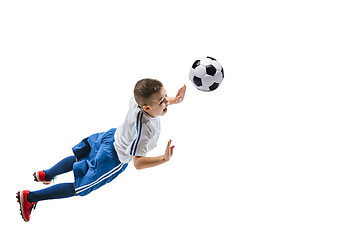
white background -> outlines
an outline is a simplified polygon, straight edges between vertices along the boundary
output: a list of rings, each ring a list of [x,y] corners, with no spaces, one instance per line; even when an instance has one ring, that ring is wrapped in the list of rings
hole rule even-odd
[[[359,140],[360,67],[360,10],[355,1],[211,1],[88,1],[2,1],[0,5],[1,155],[1,233],[2,237],[17,236],[26,239],[209,239],[360,239],[360,207]],[[169,95],[173,95],[185,83],[188,87],[184,103],[171,107],[162,121],[162,131],[158,147],[147,156],[162,155],[167,141],[171,138],[176,147],[171,161],[156,168],[137,171],[132,165],[113,182],[87,196],[40,202],[28,223],[22,221],[15,197],[16,191],[43,189],[44,185],[33,182],[32,172],[46,169],[72,153],[70,148],[88,135],[120,126],[126,114],[135,81],[145,77],[157,78],[163,82]],[[215,92],[204,93],[195,89],[188,79],[188,71],[194,60],[207,55],[217,58],[225,70],[225,80]],[[55,183],[72,182],[74,177],[69,173],[55,179]]]

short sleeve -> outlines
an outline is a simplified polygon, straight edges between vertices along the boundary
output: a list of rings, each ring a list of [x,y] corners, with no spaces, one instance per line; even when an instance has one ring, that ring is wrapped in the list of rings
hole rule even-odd
[[[137,132],[136,134],[136,138],[134,139],[129,147],[130,147],[129,155],[134,156],[145,156],[148,151],[149,146],[152,135],[152,129],[148,126],[147,125],[142,123],[142,115],[141,115],[136,128]]]

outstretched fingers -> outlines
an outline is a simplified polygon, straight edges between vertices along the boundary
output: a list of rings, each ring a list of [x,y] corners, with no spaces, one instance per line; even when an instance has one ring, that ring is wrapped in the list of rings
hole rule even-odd
[[[172,140],[169,140],[166,148],[165,155],[164,154],[165,158],[166,161],[170,160],[170,158],[171,158],[173,154],[173,150],[175,146],[173,146],[175,145],[171,146]]]

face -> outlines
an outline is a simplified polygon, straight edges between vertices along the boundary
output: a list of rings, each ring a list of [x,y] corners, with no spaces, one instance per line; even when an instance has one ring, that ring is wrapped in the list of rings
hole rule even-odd
[[[169,104],[169,100],[165,90],[163,86],[160,91],[158,93],[154,94],[152,104],[150,105],[144,105],[143,109],[148,113],[151,117],[164,116],[167,111],[167,108]]]

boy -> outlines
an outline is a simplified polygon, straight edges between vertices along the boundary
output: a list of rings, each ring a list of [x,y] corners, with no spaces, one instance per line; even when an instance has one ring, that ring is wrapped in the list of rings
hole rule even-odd
[[[74,155],[64,159],[48,170],[40,171],[34,173],[34,181],[50,184],[52,179],[58,175],[73,170],[75,179],[74,183],[63,183],[38,191],[19,191],[17,195],[22,217],[27,223],[30,219],[30,215],[32,210],[36,205],[38,201],[71,197],[76,195],[83,196],[111,181],[127,168],[128,164],[132,159],[136,169],[150,168],[164,163],[170,160],[173,154],[174,147],[169,139],[164,155],[153,157],[146,157],[146,153],[156,147],[160,132],[160,117],[166,114],[168,105],[179,103],[183,101],[185,94],[186,86],[181,87],[175,97],[168,97],[165,89],[160,81],[146,78],[137,82],[134,89],[134,96],[130,101],[130,107],[124,122],[118,129],[112,129],[107,132],[94,134],[84,139],[78,144],[72,148]]]

